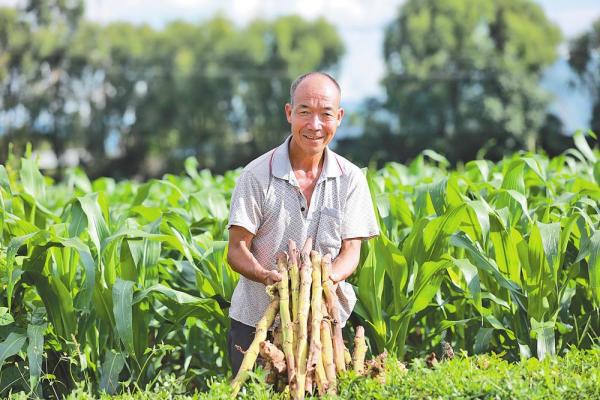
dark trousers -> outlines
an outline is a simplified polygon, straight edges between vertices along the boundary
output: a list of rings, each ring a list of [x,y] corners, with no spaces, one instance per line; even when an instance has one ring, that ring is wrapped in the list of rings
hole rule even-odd
[[[227,339],[229,358],[232,368],[233,378],[237,375],[243,360],[245,351],[249,348],[253,341],[255,336],[256,328],[242,323],[234,319],[230,319],[231,324]],[[266,340],[272,341],[273,339],[272,332],[268,331]],[[262,360],[258,357],[257,364],[263,366]]]
[[[237,344],[244,352],[250,347],[255,335],[255,328],[244,324],[231,318],[231,326],[228,335],[227,341],[228,347],[229,358],[232,368],[233,376],[236,376],[243,360],[244,355],[236,346]]]

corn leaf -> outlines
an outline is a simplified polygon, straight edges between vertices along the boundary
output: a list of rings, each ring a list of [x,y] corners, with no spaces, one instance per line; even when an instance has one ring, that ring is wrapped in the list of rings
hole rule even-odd
[[[48,235],[46,231],[37,231],[26,235],[12,238],[9,243],[6,252],[6,273],[8,278],[7,289],[8,309],[11,311],[14,288],[22,273],[22,269],[14,269],[15,257],[19,249],[26,244],[31,243],[39,243],[47,240]]]
[[[12,188],[11,190],[10,180],[6,169],[5,166],[0,164],[0,188],[4,189],[8,195],[12,195]]]
[[[592,290],[594,300],[596,307],[600,307],[600,231],[595,231],[590,240],[590,257],[588,263],[589,283]]]
[[[597,161],[596,157],[594,153],[587,142],[584,135],[581,131],[577,131],[573,136],[574,143],[577,148],[585,157],[589,162],[594,163]]]
[[[464,233],[459,232],[451,236],[451,243],[455,246],[466,249],[471,257],[470,259],[477,268],[493,278],[500,286],[506,289],[510,292],[511,298],[521,309],[525,309],[522,299],[523,295],[518,285],[500,273],[497,267],[484,255],[483,251],[476,246]]]
[[[411,306],[410,311],[412,315],[419,312],[429,305],[430,301],[439,289],[443,276],[440,272],[447,268],[452,264],[448,260],[434,261],[427,262],[420,266],[415,280],[414,291],[410,299]]]
[[[485,352],[489,349],[490,343],[493,336],[494,328],[490,328],[480,327],[475,337],[475,343],[474,341],[473,351],[475,354],[479,354]]]
[[[134,282],[125,280],[119,278],[115,283],[112,290],[113,304],[113,313],[116,324],[116,329],[121,341],[129,355],[135,355],[133,339],[132,304],[133,306],[133,290]]]
[[[34,160],[22,158],[21,161],[20,178],[24,191],[38,201],[44,202],[46,197],[46,187],[44,183],[44,179],[42,175],[39,171]]]
[[[98,193],[92,193],[79,198],[80,205],[87,218],[87,226],[90,237],[96,248],[98,254],[102,254],[105,239],[110,236],[110,232],[107,223],[104,218],[98,199]]]
[[[0,326],[4,326],[9,325],[14,322],[14,319],[10,313],[8,308],[6,307],[0,307]]]
[[[65,248],[69,248],[74,250],[78,253],[79,260],[83,266],[83,273],[79,273],[83,280],[79,282],[80,290],[76,297],[75,304],[78,309],[85,310],[90,310],[92,301],[93,292],[96,280],[96,263],[88,247],[78,238],[61,239],[60,242]]]
[[[102,363],[102,367],[100,377],[100,390],[109,394],[115,394],[119,387],[119,375],[125,364],[125,359],[124,355],[107,349],[105,353],[104,360]]]
[[[560,223],[545,224],[540,222],[538,222],[544,253],[551,273],[552,282],[556,287],[558,279],[558,274],[560,258],[559,249],[559,244],[561,236],[561,227]]]
[[[367,242],[368,253],[364,263],[359,270],[358,281],[358,297],[364,307],[368,317],[367,320],[376,334],[376,342],[379,349],[383,349],[386,338],[386,325],[383,316],[382,309],[383,311],[382,297],[385,274],[385,267],[383,263],[378,262],[379,257],[373,240]]]
[[[466,207],[466,204],[444,213],[441,217],[435,218],[426,225],[421,236],[425,246],[424,247],[426,253],[425,260],[437,260],[445,252],[447,247],[446,240],[448,236],[456,231],[461,223],[464,219]]]
[[[29,324],[27,328],[28,345],[27,350],[31,391],[41,396],[41,389],[38,385],[40,381],[42,370],[42,360],[44,341],[44,336],[47,326],[46,324],[38,325]]]
[[[473,304],[480,313],[482,312],[482,305],[481,288],[478,271],[476,267],[467,259],[453,259],[452,260],[454,264],[458,267],[462,274],[467,285]]]
[[[547,355],[552,356],[556,354],[555,347],[555,322],[551,321],[539,322],[532,318],[531,322],[533,335],[536,337],[537,347],[537,357],[542,361]]]
[[[15,332],[10,332],[6,339],[0,343],[0,370],[2,367],[6,359],[18,353],[26,342],[27,336],[23,334]]]

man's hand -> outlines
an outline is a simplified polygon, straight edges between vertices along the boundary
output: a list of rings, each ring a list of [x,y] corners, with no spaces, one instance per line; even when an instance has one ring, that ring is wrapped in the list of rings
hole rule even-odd
[[[341,280],[336,272],[332,272],[330,275],[330,279],[332,282],[332,283],[336,284]]]
[[[338,284],[342,279],[339,278],[336,272],[332,272],[330,275],[329,279],[332,283],[332,287],[334,291],[337,290]]]
[[[263,285],[268,286],[274,284],[282,280],[281,274],[278,271],[274,270],[265,270],[265,276],[263,280]]]

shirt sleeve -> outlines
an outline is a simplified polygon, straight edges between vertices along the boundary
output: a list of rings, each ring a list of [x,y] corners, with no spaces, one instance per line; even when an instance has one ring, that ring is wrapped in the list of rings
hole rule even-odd
[[[379,230],[367,181],[365,176],[360,169],[356,168],[351,174],[348,189],[348,193],[343,216],[341,231],[342,239],[359,238],[370,238],[379,235]]]
[[[263,194],[258,181],[249,171],[243,171],[240,176],[237,182],[231,198],[229,221],[227,227],[228,229],[234,225],[243,227],[250,232],[255,235],[262,221],[262,206]]]

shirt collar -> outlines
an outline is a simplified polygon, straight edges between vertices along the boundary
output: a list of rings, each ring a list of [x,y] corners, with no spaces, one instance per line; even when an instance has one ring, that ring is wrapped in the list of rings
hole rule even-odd
[[[272,175],[278,178],[290,181],[292,183],[296,182],[296,179],[292,169],[289,154],[289,143],[291,139],[291,135],[279,146],[273,150],[270,163]],[[319,181],[329,178],[335,178],[345,174],[337,155],[326,146],[324,153],[325,153],[324,165]]]

